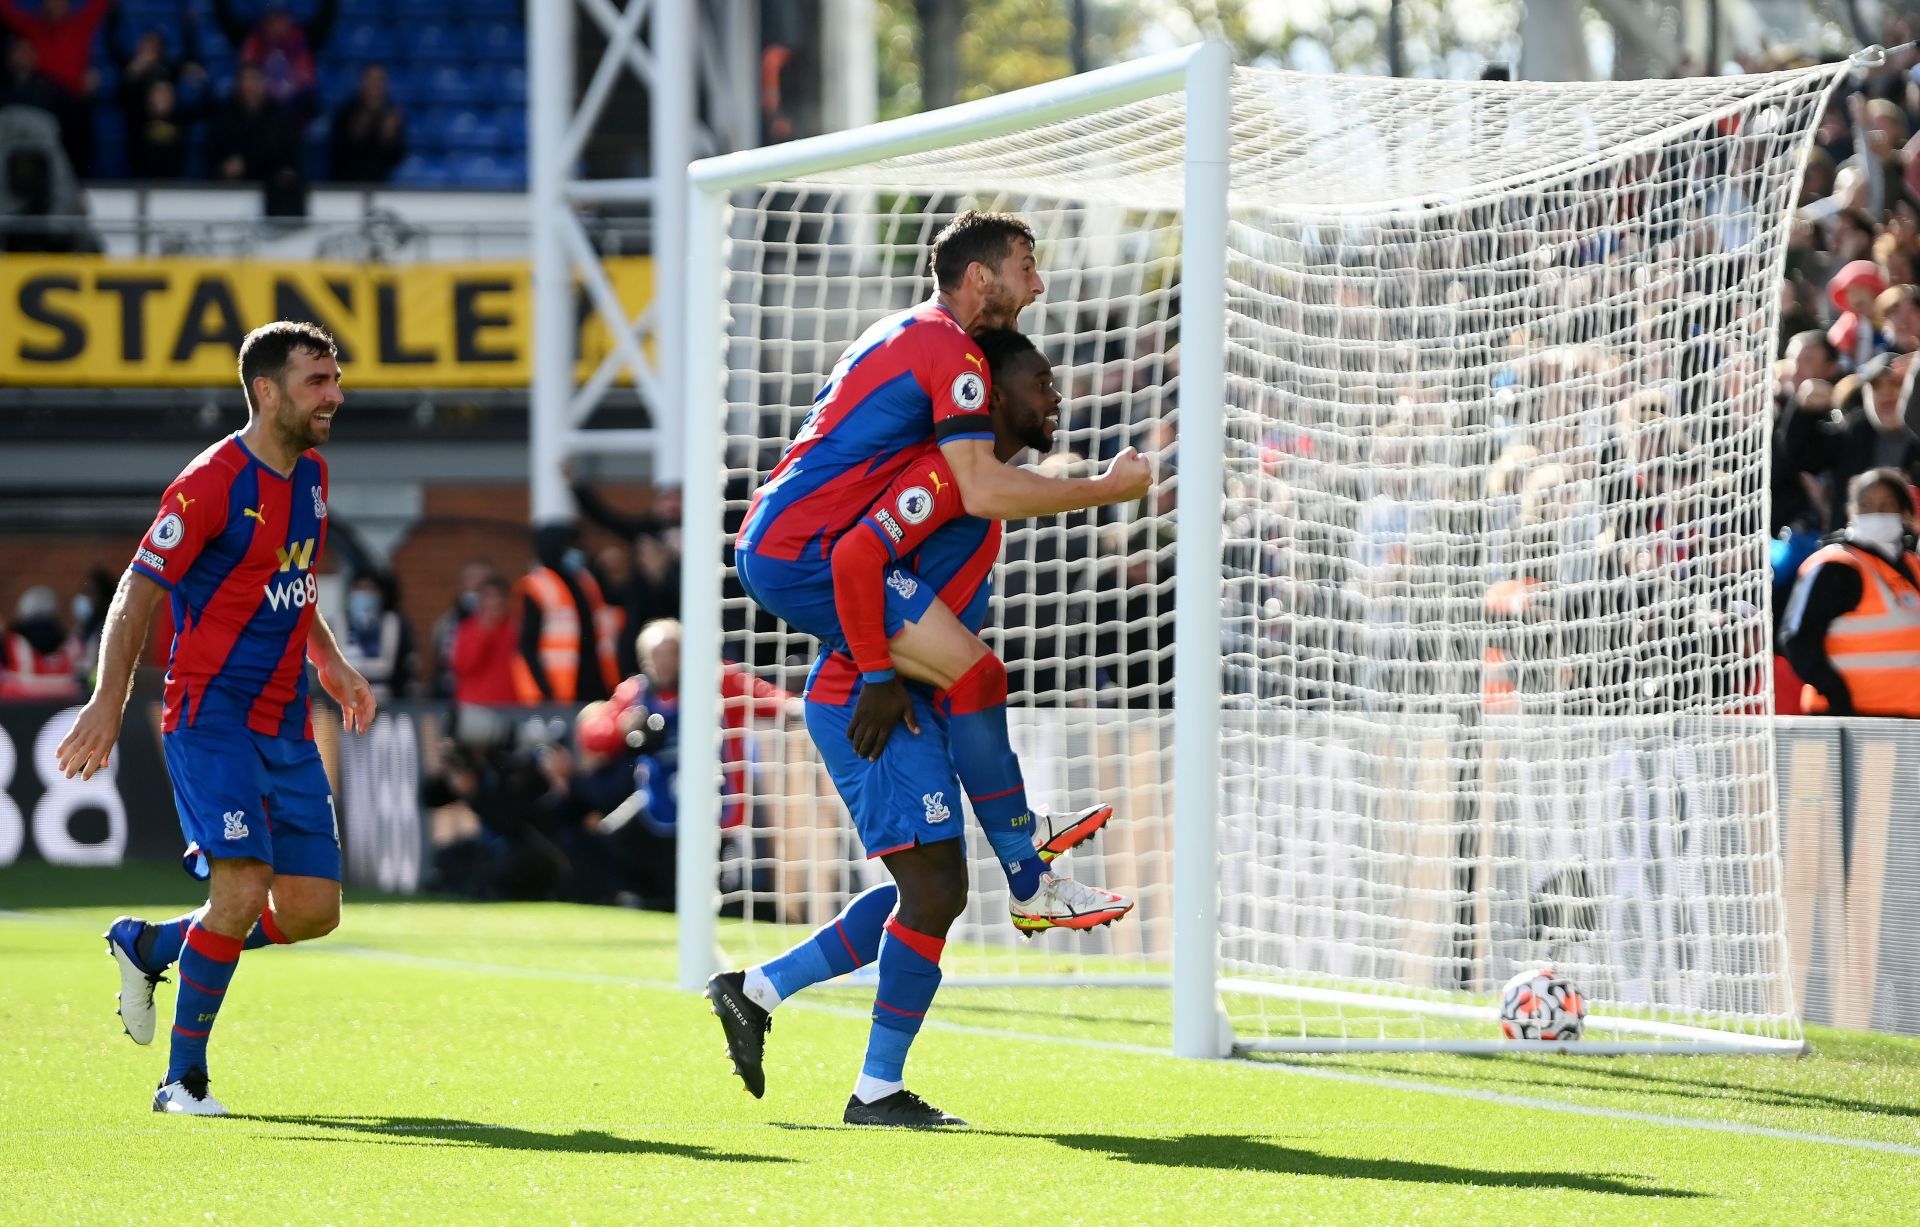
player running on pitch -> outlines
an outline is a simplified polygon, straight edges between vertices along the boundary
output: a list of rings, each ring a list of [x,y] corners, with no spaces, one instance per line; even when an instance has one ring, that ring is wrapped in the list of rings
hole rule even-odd
[[[870,857],[880,857],[895,881],[863,892],[833,921],[787,953],[763,965],[713,976],[707,991],[725,1032],[735,1068],[756,1098],[764,1094],[764,1047],[772,1010],[788,996],[879,958],[879,982],[865,1062],[843,1117],[846,1123],[914,1127],[956,1126],[966,1123],[926,1103],[903,1086],[904,1059],[938,988],[945,934],[964,909],[968,881],[963,829],[947,801],[958,790],[949,752],[955,697],[920,684],[865,680],[890,672],[888,634],[940,607],[954,611],[969,633],[977,633],[985,619],[1002,528],[1000,522],[968,516],[940,447],[928,442],[856,525],[836,541],[831,554],[835,604],[850,653],[821,653],[806,691],[806,722]],[[997,458],[1004,464],[1026,447],[1050,448],[1060,402],[1049,364],[1024,335],[1008,330],[990,330],[977,338],[992,377],[989,412]],[[1093,834],[1093,828],[988,831],[1004,864],[1023,862],[1032,878],[1048,877],[1044,863]],[[1015,903],[1015,923],[1028,933],[1055,926],[1086,928],[1115,921],[1132,906],[1123,897],[1075,884],[1088,909],[1071,917],[1026,913]],[[894,735],[903,720],[909,734]]]
[[[1054,479],[1004,464],[996,455],[989,413],[990,371],[968,332],[1008,325],[1044,288],[1035,269],[1032,230],[1015,216],[968,211],[960,215],[934,240],[931,264],[939,290],[932,300],[877,322],[845,351],[785,455],[755,496],[735,543],[738,578],[757,604],[836,651],[847,647],[836,614],[830,550],[929,443],[937,445],[958,496],[969,515],[996,520],[1053,514],[1130,501],[1144,495],[1151,477],[1147,463],[1128,447],[1099,479]],[[864,680],[884,689],[901,677],[945,692],[952,765],[1008,875],[1019,915],[1066,924],[1110,905],[1068,878],[1034,873],[1004,852],[1027,838],[1034,817],[1051,826],[1053,819],[1032,813],[1007,731],[1005,665],[942,602],[934,601],[905,624],[887,626],[893,668],[874,672]],[[1065,828],[1096,829],[1110,811],[1099,805],[1060,821]],[[896,719],[905,701],[891,689]]]
[[[88,777],[108,764],[152,616],[163,596],[170,596],[175,630],[164,697],[163,748],[187,845],[188,872],[208,882],[208,903],[192,913],[156,924],[122,916],[104,935],[120,970],[119,1013],[128,1035],[143,1046],[154,1038],[156,985],[177,961],[179,978],[169,1063],[152,1103],[155,1112],[217,1116],[227,1111],[208,1091],[208,1040],[243,950],[322,937],[339,923],[341,855],[330,787],[313,739],[305,664],[311,659],[349,730],[365,730],[376,706],[369,684],[346,661],[318,610],[316,574],[327,530],[327,468],[319,453],[343,399],[336,343],[316,325],[282,321],[253,330],[239,348],[239,373],[251,410],[247,427],[204,451],[167,488],[155,521],[118,586],[102,633],[98,688],[56,751],[63,773]]]

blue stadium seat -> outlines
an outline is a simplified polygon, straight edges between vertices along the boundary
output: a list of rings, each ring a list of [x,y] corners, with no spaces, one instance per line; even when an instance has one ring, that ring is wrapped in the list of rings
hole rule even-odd
[[[415,152],[406,157],[396,169],[391,181],[394,186],[420,188],[444,188],[450,184],[450,176],[447,168],[440,159]]]
[[[390,93],[396,103],[407,108],[421,108],[430,102],[430,85],[425,74],[402,65],[390,65]]]
[[[452,181],[456,186],[481,188],[502,186],[511,171],[506,164],[492,155],[481,153],[468,153],[449,156],[448,167]]]
[[[409,117],[408,141],[411,148],[442,150],[448,146],[450,130],[460,115],[469,113],[449,108],[426,107]]]
[[[488,74],[488,95],[491,100],[522,104],[526,101],[528,92],[526,68],[520,65],[509,65]]]
[[[325,56],[329,63],[339,59],[366,61],[377,60],[384,61],[394,59],[398,51],[398,42],[387,27],[373,23],[358,23],[343,26],[330,42]]]
[[[396,0],[390,10],[402,20],[410,24],[422,22],[445,21],[455,20],[461,15],[462,7],[458,0]]]
[[[472,58],[473,50],[467,32],[462,27],[430,24],[412,28],[406,39],[406,53],[416,61],[464,61]]]
[[[450,106],[466,105],[478,101],[482,95],[477,83],[467,68],[454,65],[446,65],[426,71],[427,97],[436,104]]]
[[[388,16],[391,6],[389,0],[342,0],[340,15],[345,20],[381,20]]]
[[[503,142],[502,133],[498,126],[469,111],[458,113],[446,132],[447,147],[452,150],[488,153],[500,153]]]
[[[470,20],[506,22],[518,26],[523,25],[525,18],[525,8],[521,0],[470,0],[463,7],[463,15]]]
[[[518,106],[496,108],[494,112],[494,122],[500,129],[503,148],[513,151],[523,151],[528,145],[526,107]]]
[[[524,62],[526,55],[526,40],[524,31],[517,26],[497,22],[477,28],[472,39],[472,51],[477,58],[511,62]]]

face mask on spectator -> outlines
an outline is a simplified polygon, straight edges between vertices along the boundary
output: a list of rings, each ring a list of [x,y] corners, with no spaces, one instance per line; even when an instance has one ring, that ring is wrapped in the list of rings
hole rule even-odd
[[[585,568],[587,560],[583,551],[577,548],[571,548],[564,553],[561,559],[561,569],[570,573],[579,571]]]
[[[1857,543],[1873,546],[1890,551],[1899,549],[1903,543],[1905,532],[1903,517],[1895,513],[1863,513],[1854,517],[1849,533],[1850,539]]]
[[[380,599],[378,594],[370,592],[353,592],[348,595],[347,604],[349,619],[355,623],[364,625],[376,621],[380,613]]]
[[[83,626],[88,623],[93,612],[93,604],[92,599],[84,595],[76,595],[72,600],[70,608],[74,623],[78,626]]]

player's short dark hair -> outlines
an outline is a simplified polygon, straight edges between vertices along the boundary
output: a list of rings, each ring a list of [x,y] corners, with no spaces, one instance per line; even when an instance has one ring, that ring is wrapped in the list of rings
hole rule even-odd
[[[996,266],[1007,257],[1015,240],[1023,240],[1031,247],[1034,243],[1033,231],[1025,221],[1013,214],[967,210],[954,218],[934,239],[931,255],[931,268],[938,287],[943,291],[957,288],[970,265],[976,262]]]
[[[255,378],[266,377],[282,383],[291,354],[297,349],[318,356],[338,358],[337,342],[325,329],[312,322],[281,320],[257,327],[243,339],[239,349],[238,362],[240,379],[249,407],[253,406],[252,382]]]
[[[1037,348],[1028,336],[1014,329],[997,328],[988,330],[973,338],[984,356],[990,376],[997,382],[1000,378],[1003,367],[1024,354],[1038,352]]]
[[[1857,475],[1848,483],[1848,508],[1857,509],[1868,490],[1878,486],[1884,487],[1893,492],[1905,514],[1911,515],[1916,511],[1912,489],[1901,470],[1889,467],[1881,467],[1868,470]]]

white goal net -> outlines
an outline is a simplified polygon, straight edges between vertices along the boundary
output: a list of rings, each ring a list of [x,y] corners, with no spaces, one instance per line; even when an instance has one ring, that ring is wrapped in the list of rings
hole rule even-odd
[[[1494,1045],[1493,992],[1518,969],[1554,964],[1592,1005],[1586,1045],[1792,1048],[1800,1039],[1788,976],[1769,729],[1766,467],[1779,277],[1808,137],[1844,65],[1765,76],[1590,84],[1416,82],[1232,71],[1222,346],[1195,350],[1194,268],[1189,255],[1187,87],[1180,71],[1108,72],[1042,89],[1025,120],[1007,98],[975,107],[979,121],[895,125],[818,144],[737,156],[695,178],[723,190],[689,268],[719,292],[710,321],[697,300],[690,350],[722,387],[711,418],[693,401],[689,457],[689,660],[704,648],[797,690],[816,645],[756,610],[734,583],[727,540],[845,345],[879,317],[929,297],[928,243],[962,207],[1009,209],[1033,224],[1047,292],[1020,322],[1053,362],[1066,400],[1051,469],[1076,473],[1133,444],[1157,461],[1157,488],[1140,505],[1009,525],[986,637],[1010,668],[1014,732],[1035,804],[1060,808],[1109,799],[1119,817],[1066,871],[1138,899],[1136,913],[1107,931],[1020,942],[1006,921],[1004,881],[976,830],[974,898],[948,949],[949,983],[1168,983],[1179,924],[1213,925],[1210,982],[1243,1049]],[[759,721],[744,739],[701,734],[687,722],[683,843],[721,828],[720,922],[683,898],[694,957],[713,941],[734,964],[774,954],[884,872],[865,862],[799,721]],[[1218,574],[1217,687],[1217,743],[1175,756],[1175,564]],[[1175,831],[1206,822],[1215,865],[1206,908],[1173,905]],[[1224,389],[1220,429],[1180,423],[1183,384]],[[1175,813],[1180,770],[1215,772],[1211,813]],[[733,755],[717,807],[692,763]],[[1222,472],[1218,490],[1182,487],[1181,472]]]

